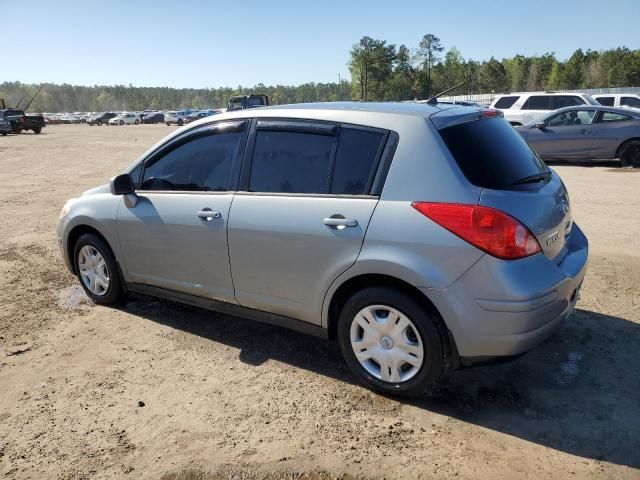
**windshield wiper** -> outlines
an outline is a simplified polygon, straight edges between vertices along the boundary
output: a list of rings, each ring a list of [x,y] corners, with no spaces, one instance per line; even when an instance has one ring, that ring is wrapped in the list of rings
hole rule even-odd
[[[547,171],[525,177],[512,183],[511,185],[517,185],[531,183],[535,183],[541,181],[547,180],[551,176],[551,172]]]

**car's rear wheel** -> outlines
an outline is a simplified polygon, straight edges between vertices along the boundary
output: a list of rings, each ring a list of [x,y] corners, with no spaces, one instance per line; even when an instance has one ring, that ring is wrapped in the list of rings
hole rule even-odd
[[[35,127],[33,130],[34,133],[36,134],[40,134],[41,132],[41,127]]]
[[[134,123],[136,125],[138,125],[140,123],[139,120],[136,119]]]
[[[349,367],[359,380],[372,389],[387,394],[410,396],[418,395],[428,391],[443,373],[445,366],[445,341],[438,324],[439,319],[411,296],[394,289],[383,287],[365,288],[354,294],[345,304],[340,314],[338,326],[338,340],[343,355]]]
[[[183,120],[181,119],[179,119],[177,123],[178,126],[182,126],[183,124]]]
[[[170,122],[166,122],[167,127],[168,126],[171,126],[171,123]]]
[[[623,167],[629,167],[640,168],[640,140],[631,140],[622,146],[620,153],[620,157],[621,163]]]
[[[108,245],[99,237],[93,234],[83,234],[76,243],[74,251],[75,270],[83,288],[92,301],[98,304],[110,305],[119,303],[126,297],[121,282],[117,264],[114,256]]]
[[[124,121],[122,120],[120,120],[119,123],[119,125],[124,125]]]

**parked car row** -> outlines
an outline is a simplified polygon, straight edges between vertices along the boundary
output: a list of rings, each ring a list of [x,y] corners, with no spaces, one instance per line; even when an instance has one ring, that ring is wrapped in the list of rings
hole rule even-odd
[[[583,93],[561,92],[530,92],[500,95],[491,103],[490,108],[502,111],[505,117],[527,141],[534,150],[545,160],[608,160],[619,159],[623,166],[640,167],[640,94],[606,94],[591,96]]]
[[[495,98],[489,107],[503,112],[505,119],[515,126],[525,125],[553,111],[566,107],[586,105],[600,105],[625,108],[640,108],[640,94],[607,94],[591,96],[583,93],[563,92],[526,92],[500,95]]]

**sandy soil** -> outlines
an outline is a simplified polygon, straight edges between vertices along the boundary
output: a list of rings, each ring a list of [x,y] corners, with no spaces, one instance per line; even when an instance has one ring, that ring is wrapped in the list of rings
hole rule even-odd
[[[640,479],[640,171],[624,171],[613,166],[556,166],[570,190],[574,214],[592,243],[590,267],[576,313],[550,341],[513,363],[452,373],[433,396],[410,402],[381,397],[355,384],[334,344],[277,328],[136,295],[120,310],[89,305],[74,279],[64,268],[56,246],[55,227],[63,201],[105,181],[173,128],[163,126],[92,127],[80,125],[47,127],[43,134],[0,137],[0,472],[4,478],[343,478],[548,479],[553,478]]]

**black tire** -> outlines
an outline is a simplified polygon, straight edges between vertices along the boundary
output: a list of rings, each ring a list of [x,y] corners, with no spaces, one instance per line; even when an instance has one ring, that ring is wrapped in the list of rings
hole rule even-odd
[[[8,132],[3,132],[2,134],[3,136],[7,136]]]
[[[621,147],[620,154],[621,165],[624,167],[640,168],[640,140],[631,140],[626,143]]]
[[[399,396],[417,396],[428,392],[437,382],[445,370],[447,350],[445,335],[438,313],[429,311],[419,302],[409,295],[395,289],[384,287],[371,287],[359,291],[346,301],[339,316],[337,332],[339,345],[346,362],[350,369],[361,382],[366,386],[381,393]],[[350,334],[351,324],[357,313],[366,307],[373,305],[383,305],[395,308],[408,317],[415,326],[422,340],[424,349],[424,360],[419,370],[413,377],[406,381],[396,383],[383,381],[372,374],[363,367],[357,359],[351,345]]]
[[[136,125],[138,125],[140,123],[139,120],[136,119],[134,123]]]
[[[177,123],[178,126],[182,126],[183,124],[183,120],[181,119],[179,119]]]
[[[81,285],[87,295],[94,303],[102,305],[114,305],[122,303],[125,299],[126,295],[122,285],[121,279],[116,260],[109,246],[99,237],[93,234],[82,234],[74,246],[73,254],[74,267]],[[108,288],[104,294],[96,295],[87,288],[80,274],[79,261],[79,255],[82,248],[87,245],[91,246],[97,250],[104,259],[108,270],[109,284]]]
[[[168,126],[171,126],[171,123],[170,122],[166,122],[167,127]]]
[[[40,134],[42,129],[40,128],[42,127],[35,127],[33,130],[34,133],[36,134]]]
[[[124,125],[124,121],[122,120],[120,120],[119,123],[119,125],[122,125],[120,126]]]
[[[102,121],[100,120],[97,121],[97,126],[102,126]]]

